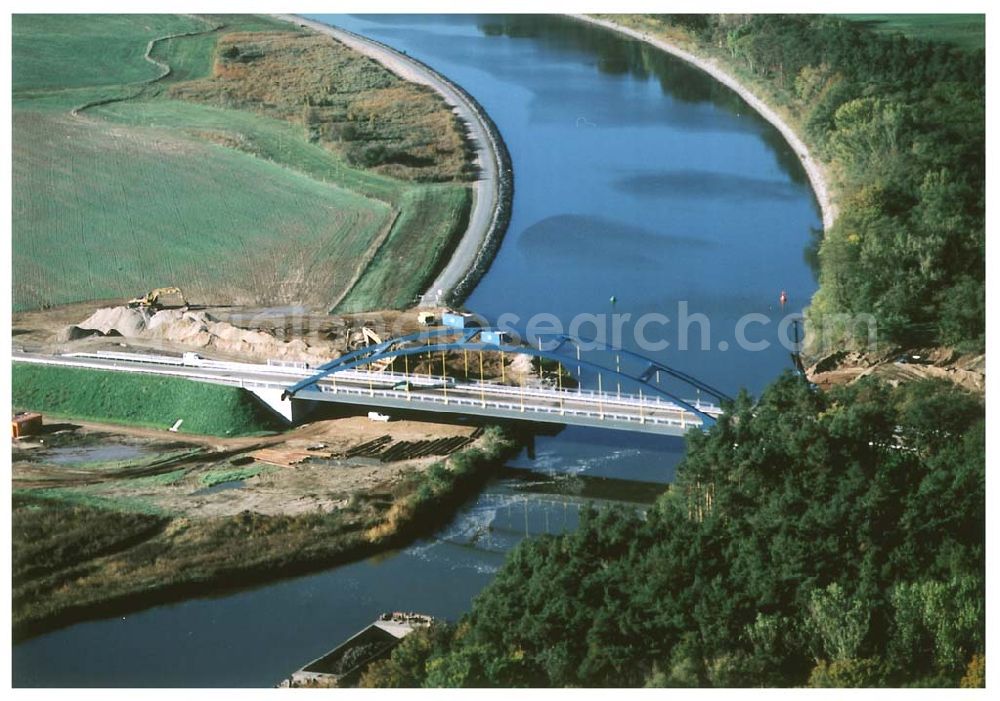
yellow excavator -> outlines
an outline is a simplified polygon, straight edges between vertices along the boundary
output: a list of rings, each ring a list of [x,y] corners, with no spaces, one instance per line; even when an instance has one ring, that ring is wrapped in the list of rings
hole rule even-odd
[[[161,298],[172,296],[179,298],[180,304],[175,306],[187,306],[187,302],[181,290],[176,287],[166,287],[162,288],[157,288],[140,297],[129,300],[127,304],[129,308],[153,309],[152,310],[160,309],[164,306],[161,302]]]
[[[371,328],[367,325],[360,326],[361,338],[354,337],[354,339],[350,346],[353,349],[380,344],[383,342],[382,338]],[[381,359],[371,362],[366,369],[376,372],[382,372],[392,365],[392,358],[381,358]]]

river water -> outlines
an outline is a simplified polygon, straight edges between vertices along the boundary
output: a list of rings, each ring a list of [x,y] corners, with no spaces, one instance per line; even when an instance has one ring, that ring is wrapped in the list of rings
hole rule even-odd
[[[613,337],[600,316],[632,314],[620,342],[642,351],[633,330],[643,314],[661,313],[672,321],[647,325],[647,337],[670,342],[668,349],[648,353],[731,394],[743,387],[757,393],[789,364],[788,352],[778,344],[778,294],[785,289],[792,309],[804,306],[816,287],[807,250],[820,221],[819,210],[794,153],[774,130],[732,93],[693,68],[631,40],[566,19],[456,16],[314,16],[381,41],[419,58],[467,89],[495,120],[510,150],[516,181],[512,222],[495,262],[467,304],[494,322],[503,314],[517,315],[512,324],[522,328],[533,314],[549,313],[567,326],[584,313],[599,321],[579,328],[584,335]],[[682,439],[569,428],[556,435],[540,436],[438,535],[397,552],[309,576],[69,627],[16,645],[12,658],[15,686],[271,686],[388,610],[415,610],[456,620],[494,575],[506,554],[523,536],[574,528],[581,503],[595,500],[649,503],[671,478],[684,450]],[[710,321],[708,346],[702,347],[701,324],[689,325],[688,350],[682,350],[678,325],[681,301]],[[771,343],[764,351],[739,348],[736,323],[747,314],[763,314],[745,329],[747,341]]]

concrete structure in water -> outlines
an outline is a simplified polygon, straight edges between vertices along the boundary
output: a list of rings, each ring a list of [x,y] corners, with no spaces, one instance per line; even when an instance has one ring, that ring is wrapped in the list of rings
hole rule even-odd
[[[431,625],[433,618],[427,615],[412,613],[395,612],[381,615],[377,620],[351,637],[340,645],[296,671],[282,683],[281,687],[302,688],[329,688],[355,685],[363,672],[372,662],[387,657],[403,638],[419,628],[425,628]]]

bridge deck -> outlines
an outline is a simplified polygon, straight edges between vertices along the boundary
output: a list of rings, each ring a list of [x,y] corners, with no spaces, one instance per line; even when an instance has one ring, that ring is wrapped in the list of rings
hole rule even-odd
[[[525,389],[488,383],[461,383],[417,389],[411,391],[333,381],[320,382],[313,388],[299,391],[295,398],[361,405],[385,409],[396,409],[473,415],[568,425],[574,425],[681,436],[691,428],[703,425],[700,417],[673,404],[628,394],[599,393],[587,390]],[[700,404],[699,408],[711,415],[718,415],[719,409],[712,405]]]
[[[688,409],[656,397],[614,392],[598,392],[584,389],[528,388],[476,381],[460,382],[452,378],[406,375],[402,373],[347,370],[333,374],[300,391],[289,401],[310,400],[358,405],[372,408],[459,414],[680,436],[691,428],[703,426],[703,419]],[[241,387],[258,392],[280,393],[293,383],[312,374],[312,370],[287,366],[235,363],[198,359],[192,364],[176,357],[117,353],[76,354],[71,356],[44,356],[16,353],[13,361],[61,365],[115,371],[177,376],[192,380]],[[717,406],[692,400],[691,404],[712,418],[722,412]]]

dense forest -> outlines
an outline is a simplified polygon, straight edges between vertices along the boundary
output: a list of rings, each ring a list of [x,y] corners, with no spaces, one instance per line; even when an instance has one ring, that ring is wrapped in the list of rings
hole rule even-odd
[[[725,418],[706,434],[694,433],[676,482],[644,516],[626,508],[588,511],[576,532],[563,536],[542,536],[522,542],[461,623],[408,637],[387,661],[372,666],[363,683],[374,686],[529,686],[980,685],[984,671],[985,421],[981,401],[946,382],[922,382],[891,389],[870,381],[820,394],[789,373],[773,385],[756,405],[744,394]]]
[[[833,178],[839,217],[820,245],[820,289],[809,310],[814,332],[825,326],[832,341],[840,341],[843,332],[833,321],[837,314],[873,314],[881,339],[907,346],[936,343],[960,346],[964,350],[982,350],[985,345],[985,51],[963,51],[945,44],[876,33],[844,20],[817,15],[670,15],[658,18],[666,26],[682,27],[708,50],[723,54],[771,103],[783,106]]]
[[[943,381],[921,381],[892,388],[871,378],[822,393],[789,373],[772,384],[757,402],[742,394],[719,423],[704,433],[692,431],[676,481],[646,513],[618,507],[586,511],[575,533],[526,539],[513,551],[497,577],[460,621],[413,634],[363,677],[365,686],[983,686],[985,677],[985,411],[982,399]],[[820,289],[809,311],[814,328],[832,313],[875,314],[881,338],[904,345],[937,342],[977,351],[985,348],[984,54],[872,33],[841,20],[817,16],[662,16],[657,21],[695,37],[709,53],[725,53],[775,103],[787,108],[836,181],[839,218],[820,244]]]

